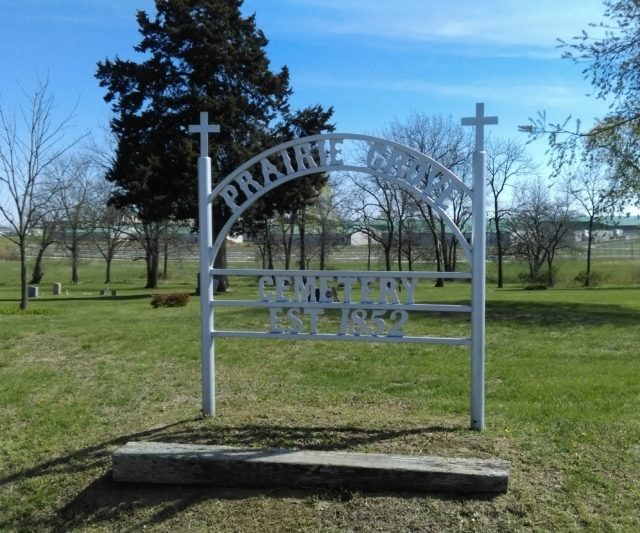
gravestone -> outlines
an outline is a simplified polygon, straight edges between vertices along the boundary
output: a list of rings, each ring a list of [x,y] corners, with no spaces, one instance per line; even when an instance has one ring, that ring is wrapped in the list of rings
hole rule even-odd
[[[62,290],[62,286],[61,283],[54,283],[52,286],[52,292],[54,296],[62,295],[61,294]]]
[[[38,287],[36,286],[28,286],[28,298],[37,298],[38,296]]]

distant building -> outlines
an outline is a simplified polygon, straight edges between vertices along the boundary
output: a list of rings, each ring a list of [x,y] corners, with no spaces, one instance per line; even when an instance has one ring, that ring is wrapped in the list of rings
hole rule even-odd
[[[366,232],[361,231],[357,231],[350,235],[350,245],[356,246],[360,246],[367,245],[369,241],[369,238]]]
[[[601,242],[615,240],[631,239],[640,237],[640,215],[629,215],[618,217],[610,217],[602,219],[595,224],[593,232],[595,242]],[[584,242],[589,239],[588,222],[588,217],[585,216],[576,217],[571,221],[574,229],[573,233],[575,242]]]
[[[625,234],[623,229],[617,228],[612,230],[604,229],[597,229],[593,231],[593,240],[596,242],[600,242],[614,240],[628,239],[630,237]],[[589,240],[589,229],[584,229],[582,230],[574,231],[574,238],[575,242],[585,242]]]

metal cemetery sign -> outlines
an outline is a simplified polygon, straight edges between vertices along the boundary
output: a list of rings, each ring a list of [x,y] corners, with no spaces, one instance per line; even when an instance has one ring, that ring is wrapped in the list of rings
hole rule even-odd
[[[203,394],[203,414],[210,416],[215,415],[215,338],[222,337],[307,340],[453,344],[471,346],[471,428],[484,428],[485,197],[485,153],[483,149],[483,125],[497,123],[496,117],[484,117],[484,104],[477,104],[475,117],[463,119],[463,124],[476,126],[476,147],[473,164],[473,189],[468,188],[454,173],[426,155],[392,141],[364,135],[331,133],[296,139],[268,150],[249,160],[225,178],[212,191],[211,178],[211,162],[208,156],[208,133],[219,132],[218,125],[209,125],[207,113],[201,113],[200,124],[188,127],[191,133],[200,133],[199,188],[201,331]],[[407,191],[418,201],[431,207],[456,238],[471,267],[471,272],[403,272],[219,269],[213,267],[215,258],[235,222],[260,197],[285,183],[307,175],[332,171],[365,173],[387,181]],[[448,313],[466,313],[471,315],[471,337],[409,336],[404,329],[412,311]],[[472,280],[471,306],[416,303],[416,287],[425,280],[443,277]],[[214,309],[224,307],[265,308],[268,324],[266,331],[235,331],[214,329]],[[214,299],[213,277],[222,275],[257,277],[256,300]],[[472,197],[473,227],[471,243],[467,241],[447,213],[447,201],[457,193]],[[212,232],[212,204],[220,201],[227,206],[231,215],[214,239]],[[337,310],[338,322],[322,321],[320,317],[328,310]],[[342,301],[338,301],[335,286],[342,287]]]

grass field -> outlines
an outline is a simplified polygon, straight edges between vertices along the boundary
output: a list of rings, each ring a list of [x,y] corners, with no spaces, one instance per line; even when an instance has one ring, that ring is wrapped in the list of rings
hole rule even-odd
[[[101,297],[103,266],[100,262],[81,264],[81,285],[68,286],[69,266],[48,260],[40,296],[25,313],[18,312],[18,264],[0,262],[0,531],[513,531],[640,531],[640,361],[639,354],[640,286],[632,284],[637,265],[598,266],[612,274],[599,288],[583,290],[570,282],[581,265],[564,265],[564,285],[544,291],[525,291],[515,284],[501,290],[487,287],[486,432],[469,431],[469,352],[463,347],[343,343],[302,343],[222,339],[217,343],[218,417],[200,420],[199,325],[197,296],[186,307],[153,309],[149,302],[151,292],[193,292],[196,264],[175,263],[158,291],[143,290],[144,264],[127,262],[114,265],[115,297]],[[456,457],[496,457],[512,461],[509,493],[493,498],[458,498],[450,496],[333,491],[253,490],[116,485],[110,478],[110,452],[129,440],[141,440],[441,455]],[[468,328],[466,320],[428,316],[410,318],[411,331],[456,335]],[[468,297],[469,287],[462,283],[420,290],[419,301],[458,302]],[[241,313],[232,308],[220,311],[220,319],[232,326],[247,320],[266,325],[264,312]],[[233,284],[233,296],[255,298],[256,290],[250,280]],[[63,296],[51,297],[50,282],[63,281]]]

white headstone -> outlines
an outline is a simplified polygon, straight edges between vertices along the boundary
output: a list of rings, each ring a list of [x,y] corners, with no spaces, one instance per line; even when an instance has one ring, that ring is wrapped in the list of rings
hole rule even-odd
[[[37,298],[38,296],[38,287],[36,286],[28,286],[28,297],[31,298]]]
[[[52,291],[54,296],[61,295],[62,290],[62,286],[61,283],[54,283],[52,286]]]

